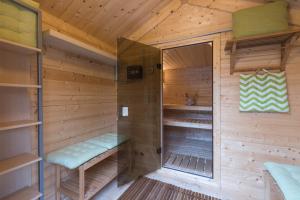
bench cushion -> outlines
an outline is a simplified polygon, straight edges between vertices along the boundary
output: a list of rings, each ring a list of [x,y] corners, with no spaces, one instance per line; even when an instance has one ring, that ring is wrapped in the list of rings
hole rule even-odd
[[[268,162],[264,164],[266,168],[270,173],[277,183],[283,194],[286,200],[299,200],[300,194],[300,167],[295,166],[291,165],[281,164],[270,162]]]
[[[120,137],[115,133],[108,133],[103,135],[95,137],[79,143],[71,145],[61,149],[52,152],[48,154],[46,158],[47,162],[60,165],[70,169],[75,169],[89,160],[117,146],[125,141],[125,137],[121,136]]]
[[[104,147],[108,149],[111,149],[117,146],[125,141],[127,139],[122,135],[118,135],[115,133],[109,133],[104,135],[103,135],[87,140],[87,142]]]

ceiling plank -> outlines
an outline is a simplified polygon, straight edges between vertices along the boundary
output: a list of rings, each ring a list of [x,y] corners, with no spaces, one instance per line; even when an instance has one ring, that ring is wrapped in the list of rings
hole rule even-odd
[[[102,50],[113,54],[116,55],[116,49],[112,46],[106,43],[91,35],[90,35],[86,32],[77,28],[52,15],[45,11],[43,11],[43,19],[42,17],[43,23],[43,30],[45,30],[51,28],[80,40],[87,43],[92,45]]]
[[[133,40],[138,40],[144,36],[144,35],[150,31],[156,26],[166,19],[167,18],[173,13],[178,10],[181,6],[181,1],[179,0],[176,0],[172,1],[160,10],[156,15],[151,18],[139,28],[135,31],[129,36],[128,37]]]

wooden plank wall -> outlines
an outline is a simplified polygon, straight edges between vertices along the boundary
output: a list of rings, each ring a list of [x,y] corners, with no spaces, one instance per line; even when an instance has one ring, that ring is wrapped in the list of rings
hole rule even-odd
[[[107,132],[116,131],[116,88],[114,80],[114,67],[99,63],[94,63],[88,60],[47,46],[44,50],[43,62],[44,74],[43,82],[44,86],[44,137],[45,153],[55,150],[69,144],[75,143],[91,137],[97,135]],[[54,167],[49,164],[45,164],[45,199],[54,199],[55,186]],[[55,25],[53,21],[48,22],[49,17],[43,17],[43,29],[52,28],[60,29],[61,21],[57,19]]]
[[[240,199],[249,200],[262,200],[264,194],[263,163],[267,161],[272,161],[300,165],[300,134],[299,136],[300,106],[299,102],[300,96],[300,49],[298,40],[298,47],[293,48],[287,64],[287,75],[289,99],[291,110],[289,114],[245,113],[239,113],[239,74],[229,75],[229,68],[230,64],[229,55],[224,52],[225,41],[231,38],[231,32],[225,32],[220,34],[221,38],[221,84],[220,88],[221,94],[221,140],[219,146],[221,149],[221,182],[220,186],[221,190],[220,195],[223,199],[229,199],[236,200]],[[190,23],[186,22],[180,23],[179,18],[186,13],[190,13],[194,10],[186,8],[179,13],[172,15],[161,24],[154,28],[158,32],[146,34],[140,41],[150,44],[162,44],[171,40],[181,41],[193,37],[198,30],[197,23],[193,28],[192,24],[194,18],[201,18],[201,13],[197,14],[190,18]],[[251,54],[252,50],[248,49],[243,52],[243,55],[238,57],[238,67],[260,64],[270,64],[279,62],[279,52],[277,47],[272,46],[270,47],[260,47],[261,52]],[[171,32],[169,38],[167,32]],[[209,32],[209,28],[205,31]],[[186,30],[186,32],[179,31]]]
[[[212,49],[210,45],[206,44],[200,44],[198,45],[194,45],[183,47],[167,49],[163,51],[163,92],[164,104],[179,104],[184,105],[186,100],[185,95],[186,94],[195,99],[195,104],[198,105],[211,106],[212,102],[212,89],[211,91],[212,83]]]

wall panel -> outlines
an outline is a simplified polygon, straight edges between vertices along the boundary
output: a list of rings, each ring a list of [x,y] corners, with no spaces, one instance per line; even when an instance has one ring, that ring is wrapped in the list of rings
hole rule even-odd
[[[103,64],[90,61],[57,49],[52,48],[48,45],[44,49],[43,63],[44,105],[44,137],[45,153],[64,147],[65,145],[72,144],[103,133],[116,131],[116,86],[114,80],[114,66],[110,66]],[[53,165],[46,163],[45,168],[45,199],[55,199],[55,178],[54,180],[55,171]],[[50,24],[46,21],[52,19],[46,14],[43,20],[43,29],[51,28],[59,29],[61,25],[52,20]],[[79,37],[82,33],[73,33]]]

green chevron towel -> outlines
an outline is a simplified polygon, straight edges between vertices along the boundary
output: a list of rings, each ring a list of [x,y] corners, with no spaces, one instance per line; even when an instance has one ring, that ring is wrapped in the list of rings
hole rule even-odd
[[[289,112],[289,108],[287,91],[286,80],[285,72],[275,73],[266,72],[266,73],[262,75],[256,74],[240,74],[240,111],[243,112]]]

